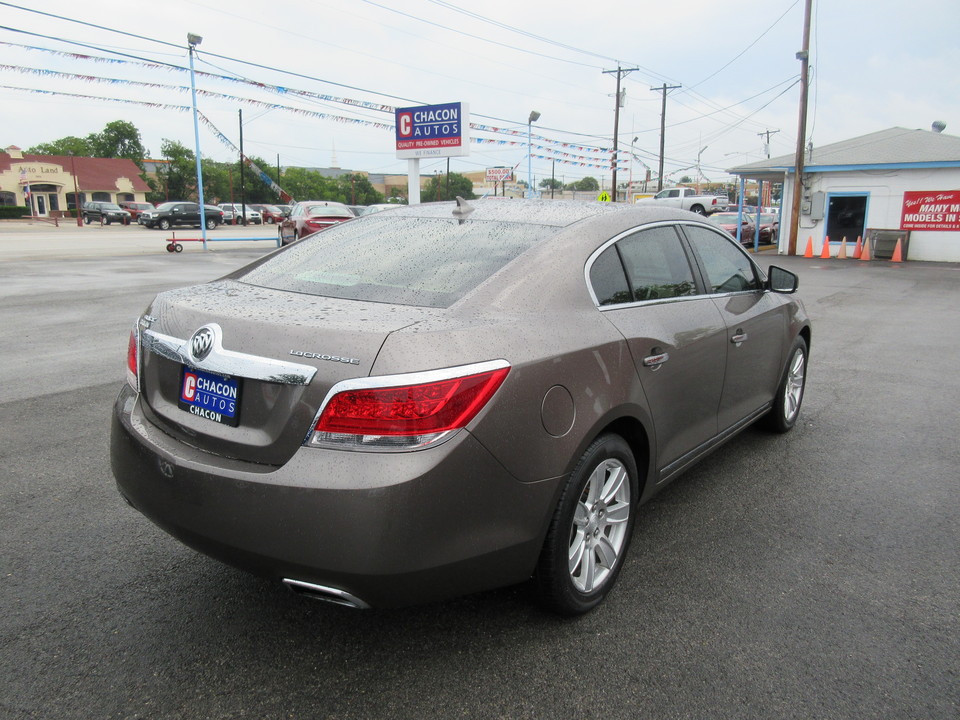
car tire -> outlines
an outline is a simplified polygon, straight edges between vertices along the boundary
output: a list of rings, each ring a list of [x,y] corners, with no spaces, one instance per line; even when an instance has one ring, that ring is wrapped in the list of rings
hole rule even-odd
[[[83,214],[83,220],[85,224],[89,225],[91,222],[90,216],[85,214],[84,216]]]
[[[549,609],[564,616],[580,615],[592,609],[604,599],[615,583],[623,565],[633,530],[638,492],[638,476],[635,459],[628,445],[619,435],[606,434],[597,438],[584,452],[570,476],[562,493],[548,530],[535,575],[540,602]]]
[[[795,340],[788,355],[788,359],[770,411],[765,419],[767,428],[773,432],[784,433],[792,429],[798,419],[804,393],[808,354],[808,346],[803,337],[798,336]]]
[[[166,231],[170,229],[171,225],[170,221],[164,218],[158,222],[158,226],[161,230]]]
[[[216,220],[212,218],[206,218],[206,229],[211,230],[216,229],[218,224]]]
[[[265,221],[269,224],[274,224],[275,222],[276,221],[272,218],[269,218]]]
[[[700,205],[695,205],[691,207],[691,211],[697,214],[701,215],[705,215],[706,213],[704,207]]]

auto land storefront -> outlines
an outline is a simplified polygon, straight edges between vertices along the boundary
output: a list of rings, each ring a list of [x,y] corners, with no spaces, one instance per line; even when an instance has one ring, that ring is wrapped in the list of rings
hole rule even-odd
[[[63,217],[87,201],[117,202],[126,201],[145,202],[150,188],[140,176],[140,169],[129,159],[58,156],[24,155],[17,147],[10,147],[0,154],[0,205],[28,207],[31,215],[43,217]]]

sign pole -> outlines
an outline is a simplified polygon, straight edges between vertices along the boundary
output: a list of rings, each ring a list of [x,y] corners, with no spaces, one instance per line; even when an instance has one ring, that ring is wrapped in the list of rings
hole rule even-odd
[[[413,205],[420,204],[421,200],[420,193],[420,162],[419,158],[408,158],[408,204]]]

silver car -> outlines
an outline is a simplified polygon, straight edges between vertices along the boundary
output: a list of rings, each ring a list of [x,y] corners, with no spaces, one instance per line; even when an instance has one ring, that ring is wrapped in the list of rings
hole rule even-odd
[[[685,211],[613,204],[490,199],[393,208],[328,228],[212,283],[161,293],[137,320],[129,340],[128,381],[115,402],[110,453],[119,490],[132,506],[186,544],[225,562],[277,579],[299,593],[356,607],[387,607],[435,600],[534,579],[544,605],[566,616],[586,612],[607,596],[624,564],[638,507],[695,462],[756,420],[781,433],[795,425],[803,396],[811,330],[791,272],[772,266],[766,274],[724,231]]]

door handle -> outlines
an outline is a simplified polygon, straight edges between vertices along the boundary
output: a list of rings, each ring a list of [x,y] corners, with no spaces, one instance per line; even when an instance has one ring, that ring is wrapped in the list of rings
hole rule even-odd
[[[657,370],[663,364],[669,360],[669,354],[665,352],[647,356],[643,361],[643,366]]]
[[[740,344],[748,339],[748,335],[739,328],[731,338],[731,342],[734,344],[739,346]]]

